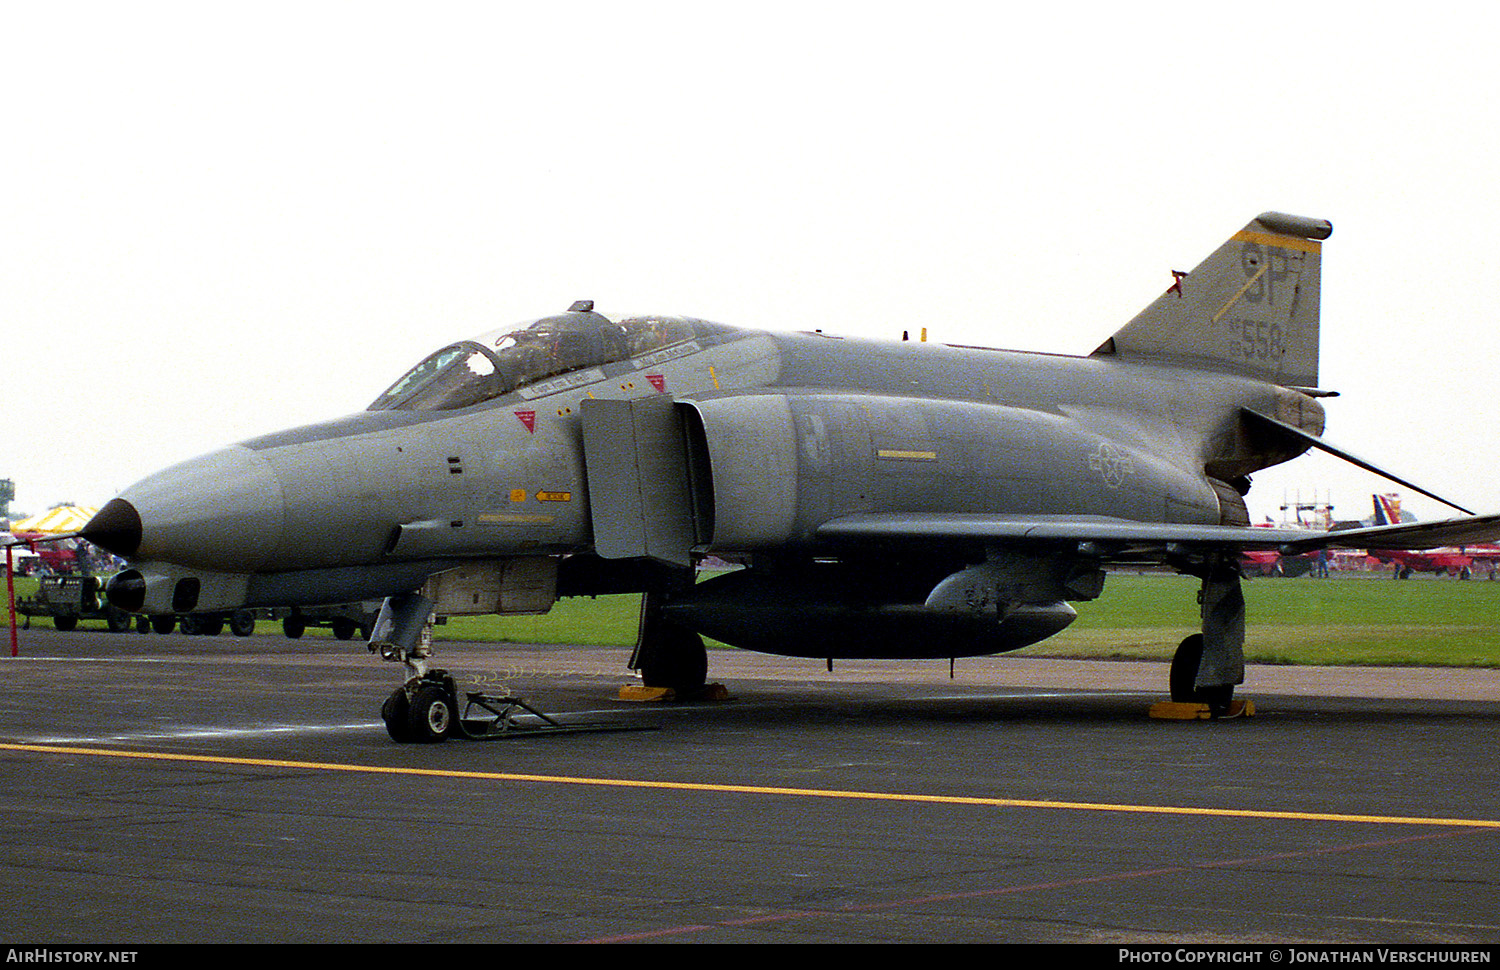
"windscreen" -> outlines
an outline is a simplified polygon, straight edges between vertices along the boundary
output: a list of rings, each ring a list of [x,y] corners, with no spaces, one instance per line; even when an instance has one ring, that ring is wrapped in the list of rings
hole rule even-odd
[[[632,317],[616,323],[597,313],[585,310],[548,317],[514,329],[500,330],[442,348],[417,364],[370,405],[369,410],[451,410],[480,403],[561,374],[640,357],[678,344],[686,345],[709,334],[727,332],[727,327],[681,317]]]

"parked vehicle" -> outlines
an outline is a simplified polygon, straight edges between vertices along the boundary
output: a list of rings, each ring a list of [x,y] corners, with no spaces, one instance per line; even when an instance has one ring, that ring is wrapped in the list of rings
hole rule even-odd
[[[271,612],[281,615],[284,634],[289,638],[300,638],[308,627],[328,627],[337,639],[350,641],[357,633],[364,639],[368,639],[379,614],[381,602],[377,600],[316,607],[293,607]]]
[[[26,624],[29,628],[31,618],[38,616],[51,617],[56,628],[63,631],[74,630],[81,619],[105,619],[111,632],[123,632],[130,629],[133,621],[132,615],[107,604],[102,594],[104,584],[99,576],[54,575],[41,577],[36,596],[17,598],[16,611],[27,618]]]

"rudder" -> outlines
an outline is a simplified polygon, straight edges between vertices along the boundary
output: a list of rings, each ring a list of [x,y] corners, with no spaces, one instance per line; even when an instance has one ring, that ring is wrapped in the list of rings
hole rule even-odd
[[[1094,356],[1116,356],[1242,375],[1289,387],[1316,388],[1318,381],[1321,241],[1332,235],[1330,222],[1268,211],[1255,218],[1189,273],[1180,276],[1168,290],[1096,350]]]

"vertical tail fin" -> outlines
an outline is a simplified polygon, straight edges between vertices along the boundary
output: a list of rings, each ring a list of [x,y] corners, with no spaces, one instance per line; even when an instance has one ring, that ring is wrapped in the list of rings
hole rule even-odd
[[[1400,500],[1395,494],[1372,494],[1374,513],[1373,524],[1377,526],[1400,524],[1403,520],[1400,508]]]
[[[1188,274],[1179,274],[1173,286],[1095,351],[1094,356],[1112,355],[1238,374],[1289,387],[1316,387],[1318,380],[1321,241],[1333,232],[1330,222],[1272,212],[1260,214]]]

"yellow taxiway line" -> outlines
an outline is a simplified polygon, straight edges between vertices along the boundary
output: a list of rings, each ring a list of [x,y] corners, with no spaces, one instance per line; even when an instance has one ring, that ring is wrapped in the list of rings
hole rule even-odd
[[[1447,817],[1390,816],[1319,812],[1306,812],[1082,802],[768,786],[667,781],[382,766],[141,751],[32,744],[0,743],[0,750],[32,754],[56,754],[189,763],[423,777],[542,784],[553,784],[829,799],[845,799],[926,804],[1169,815],[1401,825],[1446,826],[1500,829],[1500,820]]]

